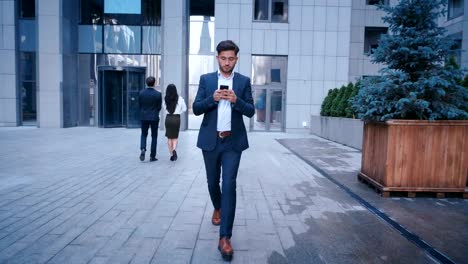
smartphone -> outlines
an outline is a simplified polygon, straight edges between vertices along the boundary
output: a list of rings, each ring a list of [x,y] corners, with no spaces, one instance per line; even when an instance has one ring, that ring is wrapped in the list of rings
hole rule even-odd
[[[227,85],[220,85],[220,90],[224,90],[227,89],[225,90],[229,89],[229,86]]]

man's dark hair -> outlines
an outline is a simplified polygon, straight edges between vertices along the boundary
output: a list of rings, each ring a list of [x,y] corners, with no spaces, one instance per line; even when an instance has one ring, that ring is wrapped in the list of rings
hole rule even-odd
[[[234,50],[236,57],[239,51],[239,47],[231,40],[224,40],[219,43],[216,48],[218,54],[223,51],[226,51],[233,50],[233,52]]]
[[[146,78],[146,82],[147,86],[152,87],[154,86],[155,82],[155,78],[152,76],[150,76]]]

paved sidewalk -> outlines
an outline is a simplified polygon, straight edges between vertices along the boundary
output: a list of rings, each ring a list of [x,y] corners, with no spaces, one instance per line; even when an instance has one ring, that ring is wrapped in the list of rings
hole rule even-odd
[[[163,133],[159,134],[158,153],[159,162],[139,162],[139,129],[107,129],[82,127],[65,129],[0,128],[0,263],[223,263],[217,250],[218,228],[211,225],[212,206],[208,194],[201,151],[195,147],[198,130],[181,132],[177,161],[171,163]],[[427,252],[408,240],[386,222],[374,214],[323,174],[350,185],[353,191],[407,227],[455,262],[468,263],[466,240],[468,236],[468,202],[460,199],[431,199],[381,198],[358,183],[355,176],[360,164],[360,154],[355,150],[308,135],[277,133],[249,133],[250,149],[244,152],[239,173],[237,191],[237,209],[232,241],[235,251],[233,263],[438,263]],[[414,223],[408,221],[416,215]]]

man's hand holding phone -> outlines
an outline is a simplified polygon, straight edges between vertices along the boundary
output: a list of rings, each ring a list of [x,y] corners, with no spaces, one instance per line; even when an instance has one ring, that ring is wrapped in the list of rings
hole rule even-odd
[[[237,99],[237,98],[233,90],[228,88],[230,87],[226,85],[220,85],[219,89],[215,90],[215,92],[213,96],[215,101],[217,101],[222,100],[220,99],[226,100],[232,103],[235,103]]]

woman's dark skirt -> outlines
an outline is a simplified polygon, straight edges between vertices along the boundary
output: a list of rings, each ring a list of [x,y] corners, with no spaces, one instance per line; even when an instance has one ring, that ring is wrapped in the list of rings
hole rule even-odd
[[[179,135],[180,125],[180,115],[178,114],[167,114],[165,120],[165,126],[166,132],[165,136],[170,139],[177,139]]]

